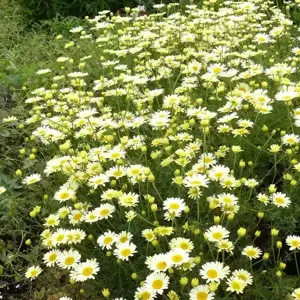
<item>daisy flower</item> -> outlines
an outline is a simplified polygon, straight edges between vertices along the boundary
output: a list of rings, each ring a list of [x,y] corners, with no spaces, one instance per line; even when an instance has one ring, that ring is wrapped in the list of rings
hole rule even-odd
[[[168,198],[164,201],[163,205],[163,209],[169,211],[170,213],[174,213],[177,216],[179,216],[184,209],[185,209],[186,205],[183,199],[179,198],[175,198],[171,197],[173,198]]]
[[[232,253],[234,248],[234,246],[232,242],[227,239],[223,239],[217,242],[218,252],[224,251],[227,252]]]
[[[61,252],[58,257],[57,262],[60,268],[65,269],[70,269],[74,267],[80,260],[81,256],[79,252],[75,250],[71,249],[71,250]]]
[[[42,270],[39,266],[33,266],[29,268],[28,268],[25,274],[25,276],[27,279],[31,279],[31,280],[36,278],[37,277],[41,274]]]
[[[284,145],[288,145],[289,146],[294,145],[300,142],[300,139],[298,135],[294,134],[287,134],[285,135],[281,138],[282,142]]]
[[[300,300],[300,288],[296,288],[298,289],[295,289],[291,295],[294,299],[299,300]]]
[[[23,179],[22,183],[26,185],[30,185],[38,182],[41,180],[41,175],[37,173],[33,174],[32,174],[28,176]]]
[[[218,242],[223,239],[226,239],[229,235],[229,231],[225,228],[220,225],[214,225],[216,226],[211,226],[205,233],[205,237],[211,242]]]
[[[148,257],[147,258],[145,263],[150,270],[154,272],[164,272],[168,270],[171,266],[171,265],[168,260],[168,255],[166,254],[155,254],[154,256]]]
[[[227,276],[229,272],[229,268],[228,266],[224,266],[224,263],[218,262],[208,262],[203,265],[202,266],[200,270],[200,275],[202,278],[203,279],[208,281],[209,282],[219,282]]]
[[[261,256],[262,252],[259,248],[251,246],[247,246],[243,249],[242,254],[242,255],[247,256],[250,260],[259,258]]]
[[[115,210],[115,206],[112,205],[108,203],[106,203],[101,205],[94,210],[94,212],[99,218],[99,220],[105,219],[109,219],[107,218],[112,217],[112,215]]]
[[[150,242],[156,239],[156,236],[153,230],[151,229],[146,229],[142,231],[142,236],[149,242]]]
[[[109,178],[108,176],[104,174],[99,174],[101,175],[96,175],[90,178],[88,184],[95,189],[99,186],[104,186],[108,181],[109,183]]]
[[[161,272],[156,272],[158,273],[153,273],[147,276],[146,280],[145,281],[145,287],[149,289],[158,294],[162,295],[164,290],[168,288],[169,282],[169,278],[165,273]]]
[[[283,193],[278,192],[271,195],[270,199],[272,203],[278,207],[287,207],[289,206],[291,202],[289,197],[288,197]]]
[[[137,289],[135,293],[134,300],[139,300],[143,299],[148,300],[154,300],[156,297],[156,291],[154,289],[147,287],[143,286],[138,288]]]
[[[97,242],[99,246],[103,249],[107,249],[108,250],[112,249],[113,244],[116,242],[116,237],[117,237],[115,233],[110,231],[107,231],[107,232],[98,237]]]
[[[216,181],[222,179],[224,177],[228,176],[230,172],[230,170],[229,168],[222,165],[216,165],[212,167],[212,168],[209,172],[209,178],[214,181]]]
[[[0,195],[6,192],[6,189],[2,186],[0,186]]]
[[[120,243],[116,245],[116,249],[114,251],[114,255],[118,257],[116,258],[120,258],[119,259],[128,261],[129,259],[129,257],[131,257],[137,252],[136,249],[137,248],[135,244],[128,242],[124,242],[126,243]]]
[[[288,237],[287,235],[286,242],[288,246],[290,246],[289,250],[299,250],[300,248],[300,237],[298,236],[293,235],[289,235]]]
[[[67,230],[61,228],[59,229],[54,233],[53,234],[51,238],[52,241],[54,245],[56,245],[65,244],[67,241]]]
[[[236,277],[232,277],[227,280],[227,286],[228,286],[226,290],[232,292],[232,293],[234,292],[238,294],[243,293],[243,291],[246,285],[245,281]]]
[[[61,189],[55,193],[54,198],[56,200],[60,202],[62,202],[66,201],[75,197],[75,191],[71,189],[63,188]]]
[[[116,243],[123,243],[130,242],[133,236],[130,232],[124,231],[123,231],[117,235],[116,238]]]
[[[189,256],[187,252],[184,250],[180,248],[176,248],[167,253],[168,260],[172,266],[177,266],[181,265],[189,260]]]
[[[119,198],[119,202],[120,206],[127,207],[135,207],[139,202],[139,195],[138,195],[134,193],[128,192],[130,193],[125,193],[121,196]]]
[[[200,174],[196,174],[191,176],[186,177],[183,181],[184,186],[187,187],[208,187],[209,182],[208,178],[204,175]]]
[[[253,282],[253,276],[248,271],[241,269],[237,269],[239,270],[235,270],[232,274],[232,277],[238,278],[244,281],[246,285],[251,285]]]
[[[256,43],[261,44],[269,43],[270,41],[270,36],[266,34],[261,33],[257,33],[259,34],[256,34],[254,38],[254,42],[258,42]]]
[[[47,267],[51,267],[55,265],[57,262],[58,256],[60,255],[60,251],[56,250],[51,250],[53,251],[50,251],[44,254],[43,259],[43,260],[45,263]]]
[[[81,282],[85,281],[89,279],[94,279],[96,274],[97,274],[100,269],[98,262],[94,259],[91,259],[81,263],[76,264],[70,274],[71,279]]]
[[[178,248],[182,249],[187,252],[190,252],[194,249],[194,245],[192,241],[186,238],[183,238],[179,237],[177,238],[173,238],[169,243],[169,245],[170,249],[174,249]]]
[[[207,285],[199,285],[191,289],[191,290],[189,294],[189,299],[192,300],[213,300],[214,298],[215,293],[210,291],[209,286]]]

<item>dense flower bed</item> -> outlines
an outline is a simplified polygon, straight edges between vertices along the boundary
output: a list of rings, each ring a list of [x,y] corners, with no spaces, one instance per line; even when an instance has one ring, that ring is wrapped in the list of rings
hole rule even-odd
[[[29,157],[34,163],[30,172],[21,181],[28,190],[28,197],[38,189],[43,190],[45,201],[31,212],[32,219],[42,214],[44,218],[44,229],[41,235],[42,253],[38,262],[27,270],[26,277],[34,280],[47,267],[60,269],[75,286],[79,285],[83,294],[79,296],[66,294],[61,300],[84,297],[85,290],[89,290],[90,299],[209,299],[300,299],[297,252],[300,248],[299,217],[299,163],[300,89],[298,64],[300,52],[298,33],[291,21],[267,1],[254,0],[247,2],[225,1],[217,7],[212,2],[200,9],[191,4],[183,13],[177,10],[176,5],[156,5],[157,13],[141,17],[136,10],[126,9],[126,16],[112,16],[106,10],[93,19],[86,19],[86,26],[73,28],[69,37],[56,37],[62,44],[62,56],[54,59],[49,69],[38,70],[36,82],[29,83],[25,102],[30,115],[22,125],[31,132],[30,145],[36,144]],[[3,120],[9,126],[21,121],[12,116]],[[36,168],[37,162],[44,163],[43,173]],[[44,216],[43,212],[51,210],[51,214]],[[22,149],[24,156],[30,150]]]

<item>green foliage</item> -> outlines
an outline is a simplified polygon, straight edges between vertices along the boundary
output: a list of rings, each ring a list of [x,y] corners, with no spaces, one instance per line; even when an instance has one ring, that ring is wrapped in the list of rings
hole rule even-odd
[[[63,1],[65,0],[18,0],[22,5],[25,8],[29,11],[33,20],[36,21],[54,18],[58,16],[64,17],[71,16],[81,17],[90,16],[95,16],[99,11],[104,10],[109,10],[114,11],[121,10],[125,7],[134,7],[138,5],[145,5],[149,7],[155,2],[152,0],[79,0],[75,1],[71,0]]]

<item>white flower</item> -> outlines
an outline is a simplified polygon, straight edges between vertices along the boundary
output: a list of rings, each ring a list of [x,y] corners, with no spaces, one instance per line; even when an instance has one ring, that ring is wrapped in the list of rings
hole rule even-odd
[[[26,272],[25,277],[32,280],[33,279],[34,279],[39,276],[42,271],[42,269],[38,266],[33,266],[29,268],[28,268]]]
[[[22,182],[23,184],[30,185],[40,181],[41,179],[41,175],[37,173],[33,174],[32,174],[24,178]]]
[[[229,267],[223,265],[225,264],[217,261],[215,262],[208,262],[203,265],[200,270],[200,275],[203,279],[208,281],[209,282],[218,282],[223,279],[227,276],[229,272]]]

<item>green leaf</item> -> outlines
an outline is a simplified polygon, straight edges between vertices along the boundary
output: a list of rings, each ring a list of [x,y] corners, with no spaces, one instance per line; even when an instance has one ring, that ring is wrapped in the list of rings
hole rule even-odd
[[[5,249],[1,249],[0,252],[0,259],[3,263],[5,261],[6,257],[6,253]]]

